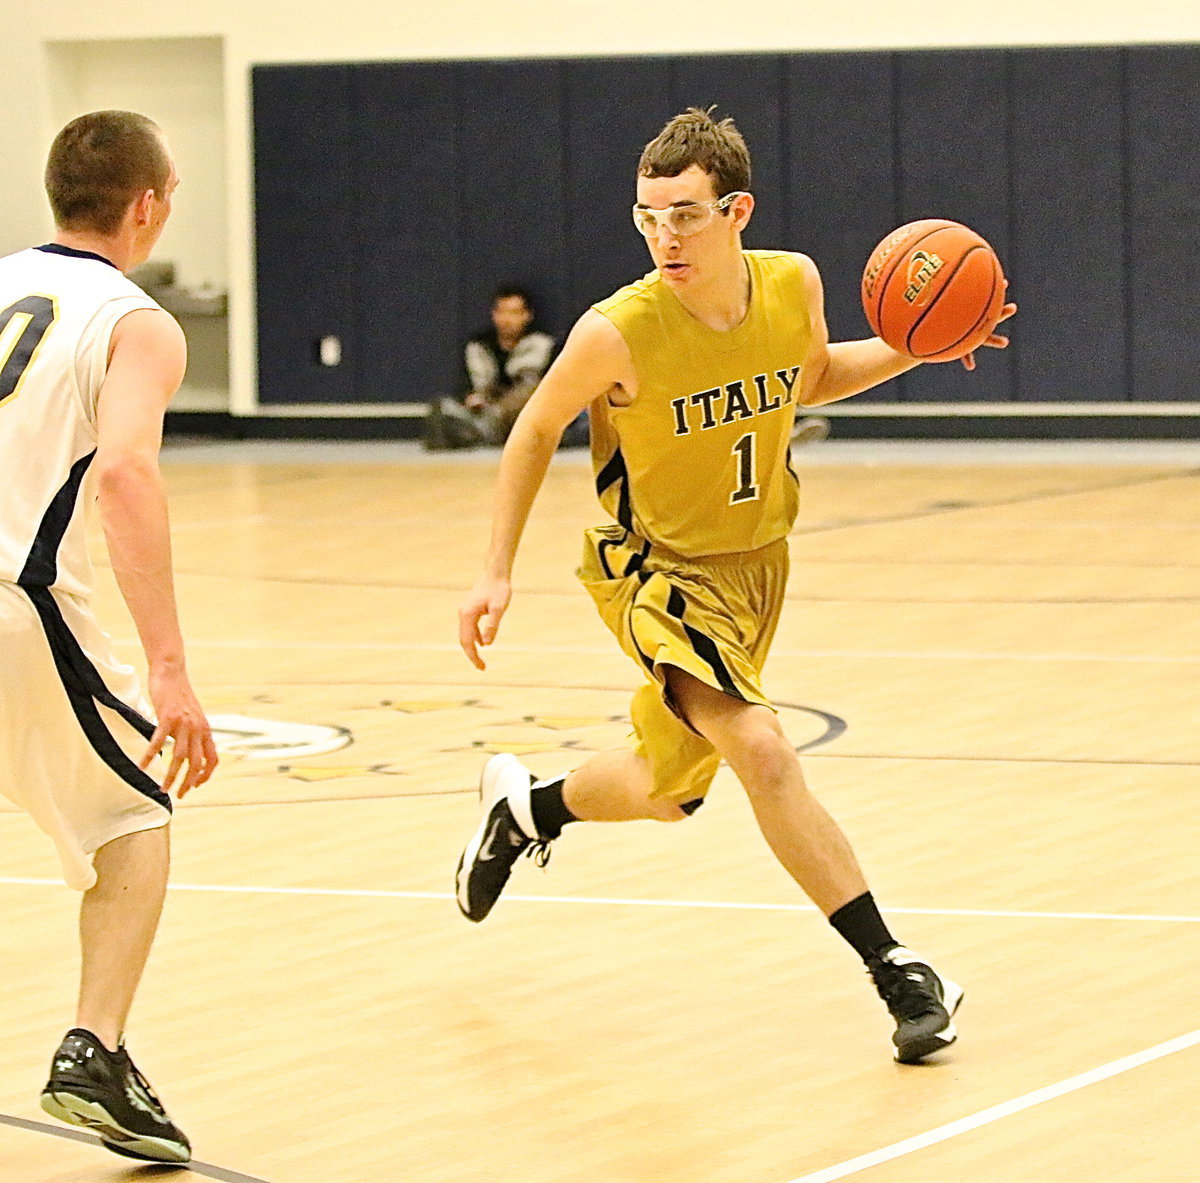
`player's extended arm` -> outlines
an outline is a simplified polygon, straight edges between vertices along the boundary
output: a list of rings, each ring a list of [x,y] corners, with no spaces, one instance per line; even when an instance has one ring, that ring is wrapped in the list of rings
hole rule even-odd
[[[830,344],[825,315],[822,283],[816,265],[805,257],[804,264],[813,337],[813,352],[806,367],[799,402],[805,406],[818,406],[862,393],[923,363],[894,350],[878,337]],[[993,333],[984,343],[988,347],[1005,348],[1009,338]],[[999,320],[1005,320],[1016,312],[1015,304],[1006,304]],[[973,355],[968,354],[961,360],[967,369],[974,369]]]
[[[528,516],[564,430],[586,406],[621,380],[623,359],[628,365],[628,350],[616,329],[600,314],[590,309],[576,324],[560,352],[517,419],[503,450],[494,496],[492,531],[482,575],[459,610],[459,642],[468,659],[479,669],[486,668],[479,649],[492,643],[511,597],[511,576],[517,550]]]
[[[798,401],[805,406],[816,406],[846,398],[875,386],[914,368],[921,363],[896,352],[878,338],[831,344],[825,316],[823,288],[818,268],[805,256],[803,262],[813,349],[804,368]]]
[[[113,331],[108,368],[98,397],[95,469],[100,516],[115,577],[136,627],[147,660],[149,694],[156,713],[156,730],[140,763],[144,769],[169,738],[173,743],[172,757],[163,786],[168,792],[179,775],[179,797],[209,778],[218,761],[211,730],[188,679],[174,591],[166,495],[158,464],[163,414],[182,378],[186,362],[186,347],[181,329],[173,319],[159,310],[141,309],[123,316]]]

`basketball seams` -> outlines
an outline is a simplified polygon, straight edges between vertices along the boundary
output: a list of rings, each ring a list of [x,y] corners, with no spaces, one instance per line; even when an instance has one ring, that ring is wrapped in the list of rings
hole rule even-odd
[[[977,332],[988,316],[995,293],[996,285],[996,266],[994,260],[994,253],[987,244],[981,241],[965,251],[930,302],[909,329],[905,339],[907,350],[913,357],[933,357],[957,349],[973,335]],[[974,254],[982,249],[992,257],[992,281],[987,300],[981,313],[969,330],[965,332],[955,341],[927,355],[916,354],[910,346],[913,338],[924,321],[933,311],[950,288],[955,278],[963,269]]]
[[[990,247],[985,244],[983,248],[988,252],[992,275],[991,286],[986,303],[971,330],[963,335],[956,343],[930,356],[935,357],[953,351],[957,351],[983,328],[992,316],[997,314],[1000,309],[992,310],[996,298],[998,283],[1002,275],[998,259]],[[982,344],[982,338],[965,352],[971,352]],[[945,360],[957,360],[957,357]],[[957,356],[963,356],[959,352]]]
[[[965,335],[961,340],[965,341],[980,330],[994,314],[993,307],[997,291],[997,283],[1000,273],[998,260],[993,251],[989,248],[992,276],[992,284],[987,301],[971,332]],[[983,342],[979,341],[973,349]]]

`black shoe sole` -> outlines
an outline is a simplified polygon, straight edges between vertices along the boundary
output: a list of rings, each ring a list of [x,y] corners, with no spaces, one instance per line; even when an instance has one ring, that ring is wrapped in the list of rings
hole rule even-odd
[[[68,1124],[85,1128],[98,1135],[106,1149],[123,1156],[151,1162],[183,1164],[191,1160],[190,1147],[176,1141],[131,1132],[118,1123],[99,1101],[88,1099],[70,1092],[48,1089],[41,1094],[41,1107],[48,1114]]]

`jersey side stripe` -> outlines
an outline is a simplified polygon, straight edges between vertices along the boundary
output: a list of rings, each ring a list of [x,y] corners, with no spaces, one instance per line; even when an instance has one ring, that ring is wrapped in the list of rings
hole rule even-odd
[[[73,515],[84,476],[95,455],[94,450],[74,463],[66,481],[53,498],[38,528],[32,548],[17,582],[22,588],[51,586],[58,580],[57,555]]]
[[[602,498],[604,493],[614,484],[620,482],[618,509],[616,516],[618,523],[628,531],[633,532],[633,522],[627,468],[619,446],[597,476],[596,483],[597,496]]]

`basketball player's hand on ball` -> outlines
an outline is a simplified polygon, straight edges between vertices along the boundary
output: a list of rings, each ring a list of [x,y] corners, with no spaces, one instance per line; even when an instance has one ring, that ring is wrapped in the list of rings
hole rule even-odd
[[[1004,348],[1009,345],[1009,338],[993,331],[982,343],[983,347]],[[1019,307],[1014,303],[1006,303],[1003,307],[999,318],[997,322],[997,326],[1014,315]],[[961,358],[962,365],[969,371],[975,369],[974,350]],[[1008,286],[1007,280],[1005,286],[1006,290]]]
[[[160,787],[168,794],[178,779],[177,797],[182,798],[192,789],[210,778],[218,762],[218,757],[209,723],[184,671],[176,665],[149,669],[148,688],[157,724],[146,751],[138,762],[141,769],[146,770],[154,758],[161,753],[166,743],[171,742],[171,752],[167,772]]]
[[[477,669],[484,670],[486,666],[479,651],[481,647],[489,645],[494,641],[502,618],[511,598],[511,582],[507,579],[484,577],[473,589],[459,610],[459,642],[466,656]]]

